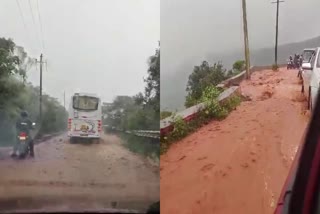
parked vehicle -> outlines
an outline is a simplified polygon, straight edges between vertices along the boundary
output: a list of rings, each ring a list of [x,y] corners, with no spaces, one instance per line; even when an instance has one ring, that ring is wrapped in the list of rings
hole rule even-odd
[[[306,62],[302,64],[302,76],[303,82],[302,87],[302,91],[305,95],[307,97],[308,103],[308,109],[312,110],[314,107],[315,102],[316,104],[316,100],[319,88],[320,78],[320,60],[319,55],[320,51],[320,47],[316,48],[314,53],[311,58],[310,62]]]
[[[12,157],[17,157],[21,159],[25,158],[30,152],[30,144],[31,136],[29,135],[25,132],[19,132],[17,138],[17,142],[14,146],[13,150],[11,154]],[[37,124],[33,123],[33,127]]]
[[[302,63],[305,63],[310,62],[311,59],[316,50],[316,48],[308,48],[303,50],[303,54],[302,55],[303,59]]]
[[[299,148],[281,193],[274,214],[298,214],[302,213],[307,214],[320,213],[319,199],[320,195],[319,187],[320,187],[320,122],[320,101],[319,97],[320,95],[318,92],[317,102],[314,109],[310,123],[307,130],[303,144]]]
[[[301,79],[303,79],[302,74],[303,71],[302,66],[303,63],[307,63],[311,61],[309,60],[311,60],[313,55],[314,55],[316,49],[314,48],[306,48],[308,49],[304,49],[302,56],[302,62],[300,68],[299,66],[298,77]]]
[[[95,94],[83,93],[77,93],[72,96],[69,108],[68,129],[68,135],[70,138],[70,142],[73,143],[78,140],[83,139],[90,141],[100,142],[101,135],[102,129],[102,114],[101,101],[99,97]]]

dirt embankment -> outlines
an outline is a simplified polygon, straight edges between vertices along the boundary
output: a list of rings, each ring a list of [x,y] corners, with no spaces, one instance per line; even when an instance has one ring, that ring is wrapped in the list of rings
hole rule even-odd
[[[282,69],[277,72],[268,70],[254,73],[250,81],[241,82],[241,91],[248,99],[244,102],[223,121],[214,121],[172,146],[168,152],[161,157],[160,177],[161,187],[161,213],[184,213],[213,213],[230,214],[237,213],[250,214],[263,213],[268,214],[273,212],[283,185],[289,170],[290,165],[303,137],[309,118],[306,114],[306,103],[300,92],[301,86],[297,77],[296,71]]]
[[[120,139],[113,135],[105,135],[101,144],[70,144],[67,140],[66,136],[60,136],[49,140],[36,146],[35,151],[36,156],[34,159],[28,158],[25,160],[12,160],[5,149],[0,151],[1,155],[0,168],[1,173],[0,180],[0,209],[36,208],[53,209],[57,207],[68,209],[81,208],[91,209],[118,208],[145,210],[150,204],[159,200],[159,168],[150,164],[146,159],[129,151],[120,143]]]

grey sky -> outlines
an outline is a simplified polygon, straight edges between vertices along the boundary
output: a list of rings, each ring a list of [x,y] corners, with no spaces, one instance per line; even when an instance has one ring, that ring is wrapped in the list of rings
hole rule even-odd
[[[100,94],[103,100],[109,102],[117,95],[133,95],[143,90],[145,85],[142,78],[147,76],[147,60],[149,56],[153,55],[160,39],[160,0],[38,0],[44,37],[45,48],[43,52],[48,64],[48,72],[44,68],[43,81],[43,87],[45,92],[63,101],[63,93],[65,89],[67,100],[77,90]],[[0,5],[0,37],[12,37],[15,43],[24,47],[30,56],[39,58],[41,52],[40,25],[38,21],[37,0],[31,0],[36,26],[34,25],[29,5],[27,0],[19,0],[27,28],[26,33],[18,8],[17,2],[12,0],[1,0]],[[29,79],[35,85],[39,85],[39,71],[32,70],[28,73]]]
[[[242,14],[241,0],[230,0],[226,1],[218,0],[202,0],[198,1],[190,0],[161,0],[161,75],[165,76],[169,73],[175,72],[175,68],[181,64],[183,60],[193,59],[193,63],[199,64],[202,59],[209,53],[214,53],[229,52],[235,49],[239,49],[243,47]],[[286,43],[294,41],[298,41],[320,35],[320,28],[315,27],[312,21],[317,19],[318,11],[320,7],[320,1],[316,0],[288,0],[280,4],[279,30],[279,43]],[[250,44],[250,48],[255,49],[263,47],[270,47],[274,45],[275,33],[275,24],[276,4],[270,4],[271,0],[247,0],[248,25]]]

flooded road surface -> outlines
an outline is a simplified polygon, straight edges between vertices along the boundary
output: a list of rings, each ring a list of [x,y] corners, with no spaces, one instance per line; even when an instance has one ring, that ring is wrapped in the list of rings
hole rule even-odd
[[[98,210],[106,208],[116,208],[142,210],[146,209],[150,204],[159,200],[159,168],[151,163],[146,159],[127,150],[121,143],[120,139],[114,135],[103,135],[103,141],[99,144],[70,144],[65,135],[61,135],[35,146],[35,159],[29,158],[22,160],[14,160],[9,157],[8,149],[0,149],[0,170],[1,174],[0,179],[0,209],[51,209],[67,209],[71,210],[84,208],[94,210]]]
[[[223,121],[213,121],[174,145],[169,150],[165,155],[161,156],[160,178],[161,186],[161,213],[167,214],[172,213],[212,213],[231,214],[235,213],[246,214],[269,214],[273,212],[295,154],[302,139],[309,120],[305,99],[300,92],[301,86],[297,77],[297,71],[281,69],[277,72],[268,70],[253,73],[250,81],[241,82],[241,92],[248,97],[250,101],[245,101]]]

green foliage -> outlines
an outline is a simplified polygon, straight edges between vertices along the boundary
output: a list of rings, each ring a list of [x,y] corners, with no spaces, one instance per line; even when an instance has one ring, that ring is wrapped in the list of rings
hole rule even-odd
[[[160,114],[160,118],[161,120],[171,116],[172,114],[172,112],[168,111],[161,111]]]
[[[133,152],[144,156],[145,157],[149,157],[154,160],[159,160],[160,156],[159,147],[160,147],[159,143],[153,142],[158,140],[157,139],[149,138],[143,138],[136,136],[120,132],[114,131],[112,132],[116,134],[122,139],[123,145]]]
[[[245,70],[246,69],[246,65],[244,60],[239,60],[235,62],[234,62],[233,66],[233,70],[238,71],[236,72],[241,72]]]
[[[172,131],[170,136],[172,140],[177,140],[184,137],[189,133],[189,129],[188,125],[183,119],[181,116],[177,116],[174,121],[174,130]]]
[[[148,62],[149,66],[148,73],[148,77],[145,79],[146,85],[144,93],[141,92],[134,96],[117,96],[111,104],[107,107],[103,107],[103,114],[107,116],[104,120],[104,123],[112,127],[123,130],[159,130],[160,106],[160,46],[156,51],[155,55],[150,57]]]
[[[227,74],[226,69],[224,69],[222,64],[220,63],[215,63],[212,67],[207,61],[203,61],[201,65],[199,66],[195,66],[192,73],[190,74],[186,90],[188,94],[186,98],[185,106],[188,107],[192,106],[192,104],[197,103],[199,99],[200,99],[205,88],[209,86],[215,86],[227,78]]]
[[[34,60],[29,57],[22,47],[16,46],[14,42],[10,39],[0,38],[0,129],[0,145],[11,145],[14,141],[16,133],[15,126],[16,121],[20,115],[21,110],[27,110],[32,121],[38,121],[39,111],[39,88],[33,87],[31,83],[25,83],[27,76],[27,71],[33,64]],[[63,107],[53,98],[47,95],[43,95],[43,122],[40,130],[40,134],[45,134],[65,130],[67,123],[67,113]]]
[[[216,87],[212,86],[210,87],[208,87],[205,89],[201,98],[201,101],[205,103],[205,107],[204,112],[207,116],[206,117],[219,119],[225,117],[227,113],[224,108],[220,105],[217,99],[220,93],[220,92]]]
[[[218,101],[214,99],[215,100],[211,100],[205,103],[206,104],[205,109],[204,111],[207,116],[207,117],[212,118],[218,119],[222,119],[226,117],[228,112],[225,110],[227,109],[223,108],[224,107],[220,105]]]
[[[47,95],[43,95],[42,99],[43,101],[43,116],[40,130],[40,134],[48,134],[57,132],[68,129],[67,128],[67,121],[68,115],[66,111],[63,106],[60,105],[56,98],[53,98]]]
[[[230,71],[229,69],[227,73],[227,78],[230,78],[237,75],[246,69],[246,65],[244,60],[239,60],[235,62],[234,62],[233,67]]]
[[[241,102],[242,101],[240,96],[234,96],[230,97],[224,104],[223,102],[223,107],[229,112],[230,112],[236,108]]]
[[[215,86],[222,82],[222,81],[238,74],[245,70],[245,61],[241,60],[237,60],[239,61],[234,62],[232,70],[228,70],[224,69],[222,64],[220,62],[216,63],[212,66],[206,61],[203,61],[200,66],[195,66],[193,71],[189,78],[187,85],[186,92],[187,90],[187,95],[185,100],[185,104],[184,104],[186,108],[193,106],[202,102],[201,98],[204,92],[208,87]]]
[[[201,98],[200,99],[201,102],[211,102],[209,101],[213,100],[217,99],[219,95],[222,92],[219,89],[213,86],[208,86],[210,87],[205,88],[205,90],[204,90]]]
[[[155,112],[152,106],[145,105],[136,103],[135,101],[135,97],[125,96],[117,96],[111,104],[109,108],[102,111],[107,116],[105,120],[104,118],[104,123],[112,127],[123,130],[159,130],[159,113]]]
[[[200,103],[200,100],[197,99],[190,94],[189,93],[186,97],[185,104],[184,104],[186,108],[187,108],[191,107]]]
[[[140,93],[137,96],[137,100],[144,101],[145,104],[152,107],[155,111],[156,112],[160,112],[160,47],[158,47],[155,52],[155,55],[149,57],[148,65],[149,65],[148,73],[148,77],[144,80],[147,85],[146,84],[144,95]]]
[[[175,115],[171,115],[174,119],[174,130],[166,136],[162,136],[160,140],[161,145],[160,146],[160,153],[162,154],[166,152],[172,143],[185,137],[190,133],[195,131],[200,127],[214,119],[219,120],[223,119],[233,110],[241,103],[241,97],[235,95],[231,97],[222,103],[220,104],[216,99],[220,91],[213,86],[206,88],[201,99],[205,104],[205,108],[198,112],[197,117],[193,120],[189,122],[185,122],[181,117],[175,117]]]

